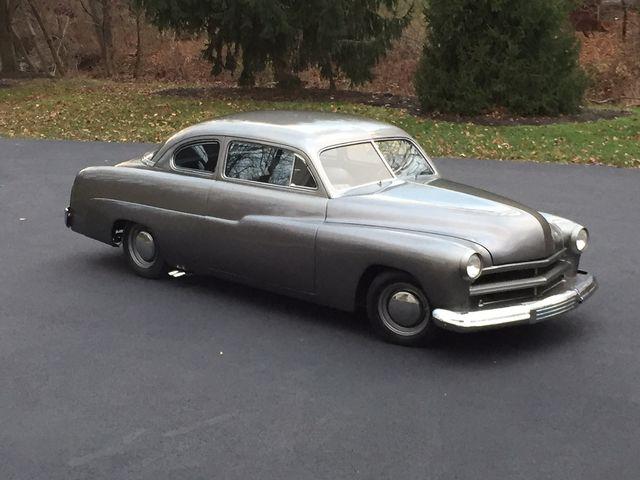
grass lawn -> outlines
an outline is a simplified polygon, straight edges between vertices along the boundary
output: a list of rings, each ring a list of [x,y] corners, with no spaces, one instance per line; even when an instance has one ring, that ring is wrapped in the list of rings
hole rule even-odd
[[[75,79],[62,81],[40,80],[26,82],[0,90],[0,136],[84,140],[161,142],[176,131],[191,124],[234,112],[265,109],[301,109],[342,112],[366,116],[395,124],[413,135],[432,156],[471,157],[498,159],[519,159],[550,162],[597,163],[625,167],[640,167],[640,108],[633,109],[632,114],[614,119],[583,123],[565,123],[536,126],[487,126],[431,120],[412,115],[403,110],[337,102],[267,102],[248,100],[195,99],[160,96],[155,92],[172,86],[165,84],[134,84]]]

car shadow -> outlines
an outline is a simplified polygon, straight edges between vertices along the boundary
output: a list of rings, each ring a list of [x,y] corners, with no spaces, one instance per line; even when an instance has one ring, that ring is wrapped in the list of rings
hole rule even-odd
[[[189,274],[178,278],[171,278],[167,280],[178,288],[187,288],[191,291],[201,292],[209,295],[213,292],[224,297],[227,302],[241,304],[254,307],[258,310],[268,309],[274,317],[285,316],[295,318],[295,321],[314,322],[321,322],[329,328],[356,335],[373,336],[368,330],[367,322],[363,315],[352,314],[291,297],[211,276]]]
[[[441,330],[430,345],[417,349],[387,345],[375,337],[369,328],[367,319],[363,313],[348,313],[278,294],[212,277],[196,275],[189,275],[176,279],[171,279],[176,286],[200,290],[204,294],[209,294],[213,291],[231,301],[251,305],[259,309],[268,309],[277,316],[286,314],[294,318],[296,322],[320,322],[328,328],[359,337],[363,340],[377,342],[382,346],[394,349],[419,351],[428,356],[460,362],[484,362],[491,363],[497,358],[504,358],[544,352],[583,340],[588,333],[586,328],[579,320],[580,311],[567,314],[571,318],[558,319],[533,325],[520,326],[474,333],[459,333]]]
[[[494,363],[497,359],[501,359],[526,356],[549,352],[561,347],[565,348],[569,345],[580,342],[584,342],[590,335],[588,327],[580,321],[580,312],[574,312],[562,317],[538,324],[517,326],[471,333],[458,333],[446,331],[441,331],[439,337],[429,349],[431,354],[455,362]]]
[[[385,348],[392,348],[396,354],[401,351],[419,353],[435,359],[464,363],[495,363],[495,360],[547,352],[577,342],[582,342],[592,334],[589,327],[594,323],[581,321],[581,310],[570,312],[562,318],[536,324],[472,333],[458,333],[439,330],[434,342],[423,348],[410,348],[385,344],[376,338],[370,330],[364,314],[352,314],[260,289],[211,276],[187,274],[176,278],[169,277],[159,281],[177,289],[187,289],[191,292],[210,296],[213,292],[227,303],[253,307],[257,310],[268,310],[273,318],[281,318],[285,321],[319,322],[327,328],[345,334],[359,337],[368,344],[374,342]],[[134,275],[126,265],[121,255],[107,254],[87,256],[87,261],[97,268],[112,270],[115,275]]]

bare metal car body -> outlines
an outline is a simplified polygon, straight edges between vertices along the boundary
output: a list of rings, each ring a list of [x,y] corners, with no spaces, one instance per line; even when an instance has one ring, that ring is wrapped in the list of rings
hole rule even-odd
[[[574,237],[580,226],[566,219],[540,213],[504,197],[442,179],[431,164],[432,174],[415,181],[397,178],[344,193],[336,190],[320,160],[321,151],[338,146],[364,143],[379,139],[405,139],[428,158],[412,138],[397,127],[356,117],[303,112],[257,112],[232,116],[192,126],[172,137],[153,154],[112,167],[90,167],[79,172],[74,184],[66,220],[73,230],[107,244],[118,245],[124,224],[133,223],[147,226],[156,238],[157,246],[168,264],[194,273],[213,274],[348,311],[355,311],[373,277],[386,268],[408,273],[424,291],[431,306],[431,320],[443,328],[465,331],[538,321],[571,310],[597,289],[595,277],[579,270],[580,251],[574,249]],[[230,144],[237,139],[285,148],[303,160],[315,180],[316,188],[274,185],[226,177],[224,167]],[[176,166],[173,155],[185,145],[210,141],[218,144],[220,153],[215,172],[193,171]],[[474,253],[481,257],[482,273],[476,280],[465,277],[463,261]]]

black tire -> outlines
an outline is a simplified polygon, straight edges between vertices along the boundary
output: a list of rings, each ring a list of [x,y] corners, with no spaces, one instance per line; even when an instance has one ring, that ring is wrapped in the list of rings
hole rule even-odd
[[[385,341],[405,346],[423,346],[432,342],[437,334],[437,328],[432,321],[430,304],[423,290],[411,276],[405,273],[397,271],[388,271],[378,275],[372,282],[368,289],[366,302],[368,319],[374,332]]]
[[[123,239],[123,251],[128,264],[136,274],[146,278],[157,279],[166,276],[168,268],[164,258],[158,250],[156,241],[152,233],[147,227],[137,224],[131,223],[125,229]],[[146,245],[140,245],[141,241],[146,241]]]

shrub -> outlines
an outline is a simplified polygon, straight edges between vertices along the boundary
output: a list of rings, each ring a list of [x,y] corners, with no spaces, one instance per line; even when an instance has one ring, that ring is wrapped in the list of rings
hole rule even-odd
[[[476,114],[496,109],[506,109],[512,113],[526,115],[571,113],[579,109],[587,83],[585,75],[578,64],[579,46],[568,21],[568,13],[574,2],[564,0],[426,0],[425,15],[428,22],[426,42],[415,80],[416,92],[424,109],[465,114]]]

